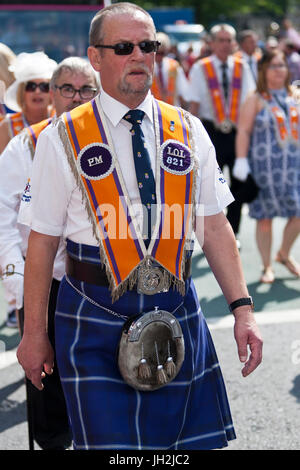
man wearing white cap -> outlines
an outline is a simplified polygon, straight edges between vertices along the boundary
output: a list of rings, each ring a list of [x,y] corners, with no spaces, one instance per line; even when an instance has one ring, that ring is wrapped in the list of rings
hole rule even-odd
[[[19,310],[20,327],[23,334],[23,283],[24,259],[26,255],[29,230],[23,225],[17,223],[18,210],[22,199],[25,208],[30,199],[30,174],[37,138],[44,128],[51,124],[51,120],[47,119],[25,129],[10,141],[0,157],[0,210],[2,216],[0,220],[0,267],[4,273],[11,271],[11,275],[4,274],[3,285],[7,298],[12,305]],[[27,399],[33,412],[27,418],[33,422],[33,437],[42,449],[63,449],[71,444],[68,421],[62,389],[56,367],[54,372],[48,379],[45,391],[41,394],[27,380]],[[55,106],[57,116],[82,104],[94,97],[98,90],[96,76],[90,64],[84,59],[77,57],[69,57],[60,63],[55,69],[50,82],[50,94]],[[64,272],[64,247],[61,243],[54,267],[52,284],[50,292],[48,312],[48,330],[54,344],[54,314],[56,303],[56,297],[59,286],[60,280]]]
[[[32,53],[22,53],[18,55],[15,61],[9,68],[14,74],[16,79],[10,87],[6,91],[4,97],[4,104],[9,108],[16,112],[7,116],[1,123],[0,130],[0,152],[2,152],[10,139],[19,133],[23,128],[41,121],[49,117],[53,111],[51,105],[51,99],[49,93],[49,82],[56,66],[56,62],[48,57],[44,52],[36,52]]]

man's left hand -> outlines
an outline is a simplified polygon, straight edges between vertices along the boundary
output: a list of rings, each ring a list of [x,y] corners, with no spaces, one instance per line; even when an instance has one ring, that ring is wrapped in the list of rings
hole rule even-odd
[[[234,336],[237,344],[239,358],[241,362],[245,363],[241,374],[245,377],[254,371],[262,361],[262,353],[263,341],[252,311],[245,311],[245,307],[239,307],[235,312]],[[248,353],[248,346],[250,350],[250,356]]]

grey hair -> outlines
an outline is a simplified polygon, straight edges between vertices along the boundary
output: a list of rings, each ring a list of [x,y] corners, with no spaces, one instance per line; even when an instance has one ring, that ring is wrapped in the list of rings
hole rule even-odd
[[[128,2],[121,2],[119,3],[112,4],[100,10],[93,18],[91,22],[89,33],[89,42],[90,46],[94,46],[99,43],[103,43],[102,42],[104,38],[103,27],[103,23],[106,18],[116,14],[125,14],[129,13],[133,15],[138,12],[144,14],[153,26],[154,32],[156,31],[155,27],[154,22],[150,14],[145,10],[139,6]]]
[[[99,81],[97,76],[94,70],[89,61],[81,57],[72,56],[66,58],[60,62],[54,71],[52,77],[50,81],[50,89],[54,89],[57,80],[63,72],[68,71],[73,74],[81,73],[88,77],[93,78],[98,91],[99,91]]]
[[[230,25],[225,23],[220,23],[222,24],[218,24],[212,27],[210,31],[210,34],[213,40],[215,39],[217,34],[221,31],[225,31],[229,33],[232,37],[234,40],[236,37],[236,31],[233,26]]]

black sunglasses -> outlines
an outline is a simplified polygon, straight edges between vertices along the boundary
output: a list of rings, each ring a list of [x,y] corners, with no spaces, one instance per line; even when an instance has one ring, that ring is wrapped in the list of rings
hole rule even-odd
[[[47,82],[36,83],[32,81],[30,81],[26,83],[25,87],[25,91],[30,92],[34,92],[38,87],[40,91],[44,93],[48,93],[49,91],[49,83]]]
[[[130,42],[121,42],[114,45],[96,45],[93,47],[98,48],[104,48],[113,49],[115,54],[118,55],[130,55],[133,51],[135,46],[137,45],[143,53],[149,54],[147,53],[157,52],[158,49],[160,45],[160,41],[143,41],[137,44],[134,44]]]

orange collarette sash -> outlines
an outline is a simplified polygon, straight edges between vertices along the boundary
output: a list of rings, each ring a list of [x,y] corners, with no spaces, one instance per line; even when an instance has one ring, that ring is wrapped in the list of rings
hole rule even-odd
[[[8,114],[7,117],[12,137],[16,136],[18,134],[27,126],[25,118],[23,113],[22,112],[18,112],[13,114]]]
[[[221,125],[223,122],[228,121],[236,126],[237,123],[240,103],[242,76],[242,60],[238,57],[233,57],[234,62],[230,99],[228,108],[226,108],[224,101],[223,96],[212,59],[210,56],[205,58],[201,59],[200,63],[202,64],[205,74],[213,105],[215,116],[216,125]]]
[[[94,234],[99,243],[101,260],[105,265],[114,301],[135,284],[138,276],[138,268],[154,260],[162,266],[171,283],[183,294],[184,290],[183,270],[192,225],[194,185],[194,156],[190,142],[190,132],[187,120],[183,111],[162,102],[154,101],[154,120],[157,144],[156,173],[157,218],[149,248],[146,248],[133,214],[132,207],[108,130],[104,114],[98,102],[92,101],[64,114],[59,124],[59,133],[65,148],[69,163],[83,194],[90,220],[93,226]],[[178,212],[182,217],[179,225]],[[113,221],[109,216],[114,213]],[[176,209],[177,213],[176,221],[174,214]]]
[[[32,159],[34,156],[35,149],[36,147],[37,139],[40,133],[52,122],[52,118],[49,118],[31,126],[29,126],[24,130],[26,131],[28,140]]]
[[[262,97],[268,102],[269,106],[276,123],[277,133],[279,139],[279,143],[283,144],[292,141],[299,144],[299,113],[297,107],[292,103],[288,104],[288,116],[286,116],[282,109],[277,105],[273,103],[269,94],[263,92]],[[287,120],[289,120],[289,126],[287,126]]]
[[[177,61],[169,57],[168,64],[168,78],[165,90],[163,88],[156,74],[153,78],[153,81],[151,91],[153,95],[156,99],[161,100],[165,102],[170,104],[174,104],[174,100],[176,92],[176,81],[178,65],[179,65]]]
[[[4,120],[6,116],[6,111],[4,106],[1,102],[0,105],[0,122]]]

